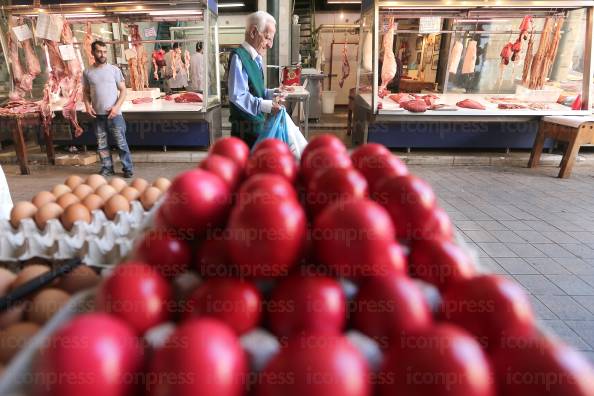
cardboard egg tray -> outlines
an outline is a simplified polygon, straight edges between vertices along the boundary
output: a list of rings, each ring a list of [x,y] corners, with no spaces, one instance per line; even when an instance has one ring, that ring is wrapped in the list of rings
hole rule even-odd
[[[52,260],[59,260],[79,257],[88,265],[108,265],[118,263],[131,251],[135,237],[151,224],[158,205],[156,204],[150,211],[146,212],[139,201],[132,201],[130,212],[118,212],[114,221],[109,221],[102,210],[93,210],[91,223],[77,222],[70,231],[66,230],[58,219],[49,220],[44,230],[40,230],[32,219],[23,219],[16,231],[11,225],[9,219],[0,219],[0,261],[10,261],[25,260],[35,257],[40,257]]]

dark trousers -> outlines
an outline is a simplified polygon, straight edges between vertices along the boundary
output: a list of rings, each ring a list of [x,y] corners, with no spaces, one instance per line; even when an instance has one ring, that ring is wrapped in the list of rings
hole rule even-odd
[[[249,147],[251,149],[254,145],[258,137],[257,131],[259,130],[258,125],[252,122],[242,120],[244,121],[231,121],[231,136],[236,137],[244,141]]]

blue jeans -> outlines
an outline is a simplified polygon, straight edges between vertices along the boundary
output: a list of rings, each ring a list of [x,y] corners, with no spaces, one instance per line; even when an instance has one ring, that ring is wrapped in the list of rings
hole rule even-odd
[[[127,143],[125,134],[126,130],[126,122],[121,114],[112,119],[108,119],[106,115],[97,115],[94,124],[94,129],[97,139],[98,151],[102,165],[102,169],[113,171],[113,162],[108,142],[108,131],[112,135],[117,145],[124,172],[128,171],[133,172],[133,167],[132,160],[129,148]]]

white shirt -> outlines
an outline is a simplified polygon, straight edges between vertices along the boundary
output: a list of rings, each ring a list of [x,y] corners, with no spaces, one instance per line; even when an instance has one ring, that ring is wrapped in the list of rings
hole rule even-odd
[[[197,52],[192,54],[190,62],[190,75],[191,85],[192,90],[199,91],[197,90],[204,91],[204,56],[201,52]]]

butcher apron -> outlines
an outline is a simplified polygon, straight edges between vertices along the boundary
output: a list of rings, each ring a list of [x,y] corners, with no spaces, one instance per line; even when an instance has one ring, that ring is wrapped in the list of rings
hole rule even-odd
[[[230,102],[230,109],[231,135],[240,138],[251,147],[255,142],[258,136],[262,132],[265,121],[265,114],[261,113],[256,116],[246,113]],[[248,85],[250,94],[259,98],[264,98],[266,93],[263,72],[254,59],[250,56],[249,52],[242,47],[238,47],[233,52],[234,55],[239,56],[243,66],[247,73],[248,77]],[[230,58],[229,65],[231,61],[232,55]]]

